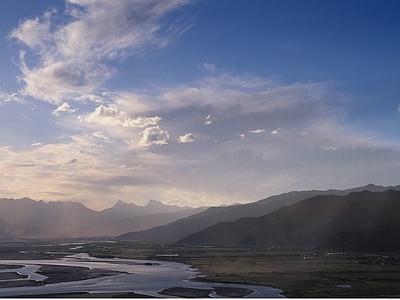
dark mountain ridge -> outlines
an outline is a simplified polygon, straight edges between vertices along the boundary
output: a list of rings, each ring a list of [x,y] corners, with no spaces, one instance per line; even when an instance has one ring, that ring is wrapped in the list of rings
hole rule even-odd
[[[121,235],[118,239],[129,240],[154,241],[176,241],[184,238],[189,235],[202,230],[217,223],[226,221],[231,222],[244,217],[259,217],[270,213],[278,209],[283,206],[287,206],[292,204],[312,197],[318,195],[346,195],[352,192],[367,190],[374,192],[385,191],[389,189],[400,190],[400,186],[386,187],[370,184],[365,186],[344,190],[335,190],[319,191],[315,190],[307,191],[294,191],[273,196],[254,202],[250,203],[225,207],[211,207],[204,211],[190,216],[184,219],[180,219],[172,223],[142,231],[132,232]]]
[[[383,224],[392,223],[397,224],[400,211],[400,191],[388,190],[384,192],[371,192],[367,191],[357,192],[352,192],[346,196],[326,195],[319,195],[296,203],[290,206],[283,207],[272,213],[256,218],[249,217],[239,219],[233,222],[222,222],[207,228],[178,241],[178,244],[226,246],[251,246],[284,247],[315,247],[321,244],[328,238],[340,232],[353,231],[374,230],[374,228],[387,228]]]
[[[328,237],[324,242],[316,247],[315,250],[320,251],[349,252],[373,252],[380,253],[387,252],[398,253],[400,249],[400,220],[398,221],[394,221],[382,224],[369,229],[359,230],[351,230],[341,231]]]

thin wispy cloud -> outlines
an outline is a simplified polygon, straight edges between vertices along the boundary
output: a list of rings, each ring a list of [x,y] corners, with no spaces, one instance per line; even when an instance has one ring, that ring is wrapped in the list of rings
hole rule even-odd
[[[206,118],[204,124],[205,125],[211,125],[212,124],[211,115],[209,114]]]
[[[217,71],[217,67],[213,64],[209,63],[203,63],[198,66],[200,69],[208,72],[213,73]]]
[[[263,129],[257,129],[255,130],[251,130],[248,132],[252,133],[256,133],[256,134],[265,132],[267,130]]]
[[[2,91],[1,86],[0,87],[0,105],[12,101],[22,103],[24,98],[24,96],[19,92],[5,93],[7,92]]]
[[[184,0],[176,0],[165,2],[151,0],[130,2],[126,1],[88,1],[68,0],[66,7],[65,16],[66,24],[54,24],[53,19],[60,13],[55,10],[48,11],[40,17],[23,21],[9,35],[10,39],[25,45],[29,51],[40,57],[39,63],[30,67],[26,59],[27,51],[21,50],[18,64],[22,73],[21,80],[25,83],[24,92],[32,97],[60,105],[63,101],[79,99],[79,95],[92,93],[116,72],[115,68],[109,64],[112,60],[120,60],[132,55],[138,55],[147,47],[163,48],[170,44],[185,28],[178,27],[173,23],[165,24],[165,19],[161,20],[168,13],[188,2]]]

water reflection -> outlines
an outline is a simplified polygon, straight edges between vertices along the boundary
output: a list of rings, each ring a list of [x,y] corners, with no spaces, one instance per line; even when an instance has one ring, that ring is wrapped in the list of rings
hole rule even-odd
[[[24,265],[24,266],[20,268],[6,269],[2,269],[1,268],[0,273],[16,273],[23,276],[28,276],[27,278],[11,279],[0,280],[3,282],[6,281],[16,281],[27,280],[42,281],[47,278],[46,276],[35,273],[40,269],[41,265]]]
[[[267,298],[265,297],[283,297],[280,290],[263,286],[255,286],[235,284],[226,284],[198,282],[192,281],[198,274],[197,270],[187,265],[180,263],[161,261],[133,260],[125,259],[104,259],[92,257],[85,253],[78,253],[80,254],[69,255],[61,259],[47,260],[2,260],[0,263],[10,265],[23,265],[18,269],[8,269],[0,270],[0,272],[17,272],[22,275],[28,275],[30,280],[42,281],[47,277],[37,273],[38,269],[44,265],[70,266],[85,267],[92,269],[98,269],[125,272],[125,274],[77,281],[57,283],[40,286],[29,286],[0,289],[0,297],[42,294],[82,292],[99,293],[124,292],[134,292],[146,295],[160,297],[171,297],[158,294],[163,290],[173,287],[204,289],[211,289],[216,286],[225,287],[246,288],[255,291],[247,297]],[[210,297],[216,297],[216,293],[211,293]]]

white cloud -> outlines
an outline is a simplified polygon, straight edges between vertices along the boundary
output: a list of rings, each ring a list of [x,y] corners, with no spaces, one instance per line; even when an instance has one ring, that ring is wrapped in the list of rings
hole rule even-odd
[[[2,90],[0,85],[0,105],[8,102],[13,101],[21,103],[23,102],[24,96],[21,92],[17,92],[7,93]]]
[[[63,112],[67,112],[72,113],[76,111],[76,109],[71,109],[69,104],[65,102],[63,104],[57,107],[57,109],[52,112],[52,114],[58,116]]]
[[[280,132],[279,133],[280,129],[276,129],[272,131],[271,134],[274,135],[278,135]]]
[[[107,107],[103,105],[99,105],[95,110],[95,111],[85,118],[85,121],[89,123],[97,123],[108,126],[136,127],[143,128],[149,126],[155,126],[162,118],[157,116],[153,117],[143,117],[131,118],[128,113],[120,109],[115,105],[111,105]]]
[[[97,132],[93,132],[92,135],[93,136],[101,140],[105,141],[109,141],[109,139],[104,133],[100,131],[95,131]]]
[[[195,135],[191,133],[188,133],[188,134],[181,136],[178,138],[178,142],[181,143],[191,143],[195,141],[196,139]]]
[[[248,132],[252,133],[256,133],[256,134],[265,132],[267,130],[263,129],[257,129],[255,130],[251,130]]]
[[[338,149],[337,148],[333,146],[328,146],[330,147],[324,146],[323,149],[329,151],[330,150],[334,151]]]
[[[28,66],[25,59],[25,52],[21,51],[20,60],[21,78],[25,85],[24,89],[25,93],[38,99],[58,104],[68,99],[74,99],[84,94],[90,94],[98,88],[115,73],[115,69],[108,65],[110,61],[141,53],[143,49],[153,47],[157,49],[164,48],[189,27],[175,24],[178,22],[169,23],[165,16],[189,1],[183,0],[159,1],[154,0],[138,1],[132,1],[116,0],[111,2],[98,0],[88,1],[68,0],[66,14],[70,21],[65,24],[58,23],[54,15],[59,13],[54,11],[46,12],[42,17],[23,21],[10,33],[9,37],[25,45],[40,58],[36,66]]]
[[[204,125],[209,125],[213,124],[211,120],[211,114],[209,114],[206,118],[206,122],[205,120]]]
[[[143,136],[139,142],[139,145],[142,146],[161,145],[163,145],[167,144],[167,140],[169,139],[169,135],[167,131],[163,131],[159,126],[154,126],[156,127],[149,127],[145,129],[142,133]]]

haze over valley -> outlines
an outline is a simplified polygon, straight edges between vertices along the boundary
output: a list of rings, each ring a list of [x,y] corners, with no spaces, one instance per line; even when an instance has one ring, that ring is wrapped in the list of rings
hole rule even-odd
[[[166,242],[186,245],[219,246],[258,246],[294,249],[299,248],[317,249],[332,248],[343,250],[394,252],[399,246],[398,235],[391,235],[399,229],[398,214],[400,210],[400,186],[383,187],[370,184],[366,186],[346,190],[308,191],[294,191],[270,197],[251,203],[228,206],[194,208],[165,205],[152,199],[145,207],[119,201],[112,207],[99,211],[92,210],[79,203],[73,202],[50,202],[36,201],[28,198],[18,199],[0,199],[0,238],[83,238],[98,237],[147,242]]]
[[[119,201],[113,206],[107,209],[100,211],[94,211],[77,202],[50,202],[36,201],[28,198],[16,199],[3,199],[0,199],[0,237],[7,238],[67,238],[108,236],[112,237],[128,231],[149,229],[155,226],[163,225],[205,209],[207,208],[193,208],[173,206],[168,206],[154,200],[150,200],[146,206],[138,206],[133,203],[126,203]]]

